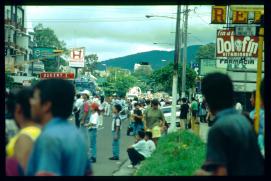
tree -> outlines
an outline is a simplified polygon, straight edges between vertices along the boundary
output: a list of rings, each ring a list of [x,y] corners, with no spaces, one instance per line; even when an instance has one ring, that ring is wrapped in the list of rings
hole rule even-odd
[[[38,25],[34,27],[34,34],[33,32],[34,38],[34,44],[38,47],[50,47],[58,49],[64,50],[64,52],[67,52],[66,45],[64,41],[60,41],[57,37],[52,29],[48,28],[44,28],[42,24],[38,24]],[[51,72],[55,72],[59,70],[58,69],[59,65],[67,65],[67,62],[60,57],[57,57],[56,60],[58,61],[56,61],[45,59],[42,60],[44,64],[45,68],[45,71]]]
[[[215,57],[215,43],[209,43],[209,44],[201,46],[198,51],[195,57],[197,63],[200,63],[200,59],[214,59]]]
[[[83,75],[86,72],[91,72],[92,75],[96,76],[95,71],[98,61],[98,57],[97,54],[92,54],[85,56],[85,65],[82,70]]]
[[[173,65],[172,63],[160,69],[153,72],[151,76],[151,78],[149,82],[152,85],[154,93],[155,92],[162,91],[166,92],[170,94],[172,93],[172,87],[173,69]],[[189,68],[187,68],[186,71],[186,91],[195,86],[195,83],[196,75],[195,71]],[[182,85],[181,86],[182,74],[182,69],[181,65],[179,65],[178,70],[178,90],[179,94],[181,93],[181,89]]]
[[[129,74],[126,70],[118,68],[108,68],[109,75],[106,82],[103,86],[104,86],[104,91],[106,95],[110,95],[111,94],[116,93],[121,96],[124,96],[130,88],[136,85],[138,79],[132,75]]]

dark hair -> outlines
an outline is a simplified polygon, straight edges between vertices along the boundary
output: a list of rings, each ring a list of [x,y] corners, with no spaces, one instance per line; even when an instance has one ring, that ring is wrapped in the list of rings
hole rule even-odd
[[[21,106],[23,114],[26,119],[31,119],[31,115],[30,98],[32,97],[33,93],[33,89],[29,88],[23,88],[21,89],[20,89],[16,95],[16,99],[15,100],[16,104],[19,104]]]
[[[182,98],[182,102],[185,103],[187,102],[187,99],[186,98]]]
[[[264,77],[261,82],[260,89],[260,93],[263,104],[264,102]]]
[[[202,93],[206,99],[206,103],[207,102],[210,109],[221,110],[223,109],[232,107],[234,104],[234,98],[233,85],[231,80],[228,75],[220,73],[210,73],[205,76],[202,81]]]
[[[147,135],[149,139],[152,139],[152,132],[148,131],[146,131],[145,134],[146,137]]]
[[[48,80],[43,80],[37,83],[35,87],[35,89],[36,89],[40,90],[40,94],[41,104],[43,104],[48,101],[52,103],[51,111],[53,116],[56,117],[60,117],[66,119],[69,117],[72,111],[74,99],[75,91],[74,87],[71,83],[66,80],[60,79],[46,79]]]
[[[145,135],[145,132],[143,131],[138,131],[138,134],[137,134],[140,138],[144,139]]]
[[[155,106],[159,105],[159,101],[157,99],[153,99],[151,102],[151,104]]]
[[[146,101],[147,106],[148,105],[152,102],[148,99]]]
[[[134,103],[134,107],[141,105],[138,103]]]
[[[79,94],[77,94],[76,97],[78,99],[82,96]]]
[[[193,101],[197,100],[193,97],[190,99]]]
[[[114,106],[119,113],[122,109],[121,105],[118,104],[114,105]]]

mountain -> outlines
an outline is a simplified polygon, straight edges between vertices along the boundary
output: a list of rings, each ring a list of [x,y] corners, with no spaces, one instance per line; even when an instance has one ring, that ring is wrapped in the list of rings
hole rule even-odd
[[[168,64],[174,62],[174,51],[162,51],[156,50],[152,51],[144,52],[116,58],[103,61],[98,63],[97,68],[99,70],[105,70],[105,66],[101,65],[106,63],[107,67],[117,67],[125,69],[129,69],[131,71],[135,70],[134,69],[134,64],[140,62],[148,62],[151,66],[153,70],[155,70],[159,69]],[[192,45],[187,48],[187,64],[191,64],[190,63],[195,61],[195,56],[198,50],[201,45]],[[167,61],[162,61],[162,60],[166,60]]]

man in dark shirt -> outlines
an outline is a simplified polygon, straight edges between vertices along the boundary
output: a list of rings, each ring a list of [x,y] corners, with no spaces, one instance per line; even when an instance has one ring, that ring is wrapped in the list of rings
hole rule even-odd
[[[187,115],[189,111],[189,105],[187,104],[187,100],[186,98],[182,98],[182,104],[180,110],[180,124],[181,126],[183,122],[184,124],[185,129],[188,129],[188,122]]]
[[[140,109],[140,105],[139,103],[135,103],[134,106],[135,108],[133,112],[132,116],[134,120],[134,135],[137,135],[137,132],[143,130],[144,128],[143,122],[142,121],[143,115],[141,110]]]
[[[245,116],[239,113],[234,108],[233,93],[233,83],[227,75],[219,73],[213,73],[207,75],[202,82],[202,92],[205,97],[211,113],[215,115],[214,124],[209,131],[207,145],[207,151],[206,160],[201,170],[197,171],[196,175],[218,175],[222,176],[229,175],[264,175],[264,161],[257,144],[257,138],[253,128]]]

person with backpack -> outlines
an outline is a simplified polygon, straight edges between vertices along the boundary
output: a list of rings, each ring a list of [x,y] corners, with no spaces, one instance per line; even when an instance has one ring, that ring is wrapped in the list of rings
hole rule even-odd
[[[122,109],[122,107],[118,104],[114,104],[112,112],[113,112],[112,129],[112,134],[113,138],[112,145],[112,152],[113,156],[108,159],[110,160],[119,160],[119,148],[120,136],[121,120],[119,116],[119,114]]]

